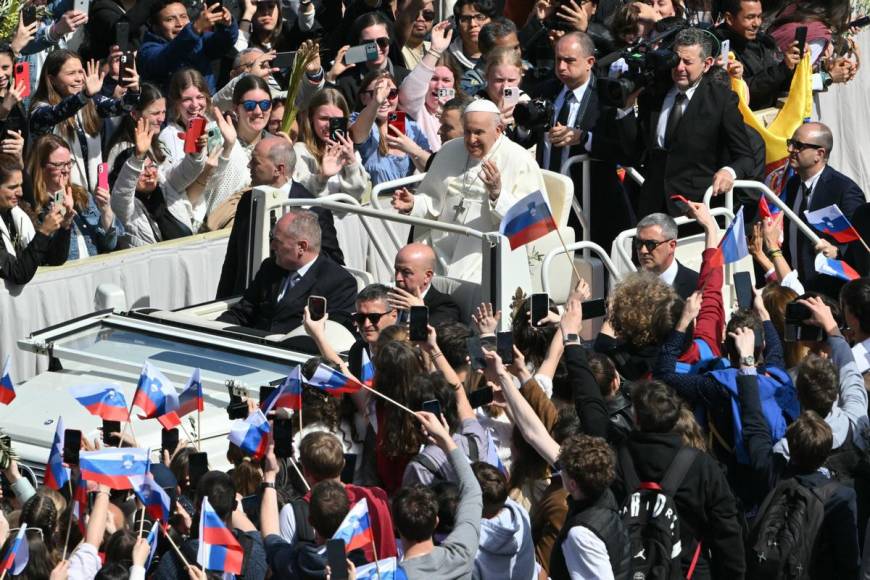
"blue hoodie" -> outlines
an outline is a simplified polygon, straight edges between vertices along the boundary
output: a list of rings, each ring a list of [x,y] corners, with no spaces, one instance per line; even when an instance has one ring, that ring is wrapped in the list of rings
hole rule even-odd
[[[533,580],[537,575],[536,571],[534,545],[532,539],[529,515],[525,509],[509,498],[503,508],[494,519],[481,519],[479,548],[475,558],[472,579],[497,578],[504,580]]]

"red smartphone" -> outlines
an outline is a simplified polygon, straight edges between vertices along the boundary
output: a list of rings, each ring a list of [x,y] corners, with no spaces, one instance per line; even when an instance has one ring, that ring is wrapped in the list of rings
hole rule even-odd
[[[671,195],[670,198],[674,204],[681,213],[687,213],[691,206],[689,204],[688,200],[684,196],[680,195]]]
[[[390,113],[388,119],[388,124],[394,127],[403,134],[405,134],[406,122],[406,113],[402,111],[395,111],[397,112]]]
[[[200,151],[200,149],[197,142],[204,132],[206,125],[206,119],[202,117],[196,117],[189,120],[187,130],[185,134],[184,145],[184,153],[196,153]]]
[[[109,182],[109,177],[108,164],[106,163],[99,164],[97,169],[98,173],[98,182],[97,186],[104,189],[108,190],[110,189]]]
[[[24,89],[21,94],[21,98],[30,96],[31,92],[30,67],[29,62],[20,62],[15,64],[13,73],[14,83],[15,87],[23,83]]]

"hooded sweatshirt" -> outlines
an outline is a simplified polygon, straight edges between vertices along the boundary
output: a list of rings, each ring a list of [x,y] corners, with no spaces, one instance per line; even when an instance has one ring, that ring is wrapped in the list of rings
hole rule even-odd
[[[525,509],[511,499],[507,499],[505,506],[494,518],[481,520],[479,548],[475,560],[472,578],[476,579],[491,578],[499,578],[507,580],[530,580],[536,576],[535,555],[531,535],[531,528],[529,516]]]

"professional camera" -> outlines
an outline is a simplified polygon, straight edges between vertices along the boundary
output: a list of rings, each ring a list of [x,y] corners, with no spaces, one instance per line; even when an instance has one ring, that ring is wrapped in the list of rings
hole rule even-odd
[[[644,45],[624,50],[621,57],[625,61],[626,70],[617,78],[600,78],[597,85],[599,97],[604,104],[621,108],[625,107],[628,96],[641,88],[648,87],[664,76],[669,75],[670,71],[679,64],[679,57],[670,49],[652,49]]]
[[[516,105],[513,113],[514,119],[517,125],[527,130],[543,129],[545,132],[551,128],[554,112],[554,107],[552,102],[543,98],[538,98],[525,102],[521,102]]]

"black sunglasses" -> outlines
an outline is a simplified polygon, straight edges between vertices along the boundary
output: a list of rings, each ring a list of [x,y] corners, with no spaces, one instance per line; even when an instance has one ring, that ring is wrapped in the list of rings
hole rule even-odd
[[[387,95],[388,100],[394,100],[398,97],[399,91],[395,89],[391,89]],[[360,95],[366,94],[364,95],[374,96],[375,90],[364,90],[360,91]]]
[[[787,139],[786,142],[787,147],[795,150],[800,152],[808,148],[817,149],[824,149],[824,147],[816,144],[806,143],[793,139]]]
[[[635,238],[632,243],[634,248],[637,250],[642,247],[646,249],[650,253],[663,244],[672,241],[672,239],[667,239],[659,241],[651,240],[642,240]]]
[[[382,313],[354,313],[350,316],[355,324],[360,327],[364,325],[366,318],[372,323],[370,324],[377,326],[381,318],[386,315],[392,312],[392,309]]]
[[[423,20],[430,22],[434,20],[435,18],[435,12],[431,10],[423,10],[419,13],[422,15]]]
[[[374,42],[382,49],[386,49],[390,45],[390,41],[389,37],[379,37],[379,38],[363,41],[363,43]]]

